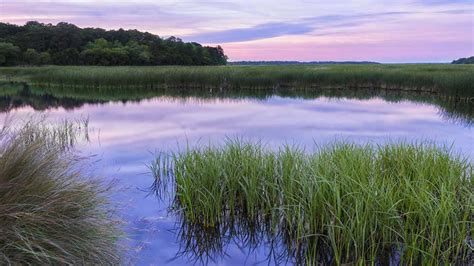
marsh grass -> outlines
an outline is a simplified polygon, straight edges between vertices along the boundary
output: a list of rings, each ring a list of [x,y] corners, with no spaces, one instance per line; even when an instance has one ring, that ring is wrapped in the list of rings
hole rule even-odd
[[[119,234],[117,220],[107,200],[110,187],[87,175],[81,165],[82,159],[71,150],[77,139],[77,135],[86,125],[78,126],[65,122],[60,126],[47,125],[46,122],[30,122],[20,126],[11,125],[2,128],[0,135],[0,265],[39,264],[117,264],[120,260],[120,252],[115,243]]]
[[[383,65],[359,65],[319,65],[245,66],[228,66],[196,67],[173,66],[151,67],[46,67],[26,68],[0,68],[0,75],[7,77],[14,77],[18,80],[22,78],[43,85],[86,86],[95,88],[106,87],[142,87],[201,88],[223,88],[227,89],[244,88],[262,88],[291,87],[305,88],[312,87],[324,88],[328,87],[357,88],[382,88],[386,89],[422,91],[455,95],[474,95],[474,67],[467,65],[433,64]]]
[[[1,82],[0,80],[0,95],[3,96],[9,96],[17,94],[18,92],[22,90],[24,86],[22,83],[8,82]]]
[[[186,224],[185,228],[201,228],[186,235],[191,236],[201,235],[207,231],[239,235],[247,239],[262,239],[261,234],[283,242],[286,249],[283,257],[293,257],[294,262],[305,264],[321,263],[340,264],[348,263],[363,264],[380,261],[388,253],[399,253],[402,264],[438,264],[466,262],[472,249],[466,241],[471,234],[474,198],[473,167],[469,160],[453,153],[449,148],[441,148],[429,143],[410,144],[406,143],[392,143],[378,146],[338,143],[316,148],[313,153],[294,146],[284,146],[276,150],[270,149],[259,143],[231,140],[224,145],[192,148],[167,156],[161,155],[154,164],[155,183],[158,194],[168,190],[163,186],[171,186],[173,194],[172,210],[176,211]],[[219,244],[210,244],[206,238],[200,237],[206,241],[186,240],[187,246],[198,254],[208,246],[212,249],[219,248]]]

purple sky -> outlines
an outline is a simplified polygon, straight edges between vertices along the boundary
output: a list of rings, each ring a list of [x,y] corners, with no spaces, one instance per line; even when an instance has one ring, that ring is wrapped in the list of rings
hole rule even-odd
[[[205,44],[223,46],[231,61],[242,60],[297,60],[301,61],[348,60],[367,60],[383,62],[448,62],[454,59],[474,55],[474,0],[401,0],[397,1],[379,0],[330,1],[290,0],[231,1],[217,0],[202,0],[116,1],[66,0],[42,1],[20,0],[16,1],[0,0],[0,21],[16,24],[23,24],[31,19],[45,23],[70,22],[82,27],[100,27],[110,29],[135,29],[152,32],[164,37],[174,35],[186,41],[195,41]]]

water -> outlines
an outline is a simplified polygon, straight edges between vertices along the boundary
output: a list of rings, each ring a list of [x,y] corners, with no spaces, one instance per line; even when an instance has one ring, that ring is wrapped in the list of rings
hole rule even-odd
[[[158,265],[186,265],[190,263],[218,265],[267,264],[272,245],[265,244],[252,248],[244,245],[243,241],[231,239],[227,242],[217,244],[215,252],[210,251],[210,256],[196,257],[197,254],[185,249],[184,242],[179,239],[180,233],[175,215],[167,213],[168,201],[161,201],[149,193],[153,179],[147,166],[154,158],[154,154],[161,151],[173,151],[191,145],[201,145],[221,143],[228,137],[240,137],[256,141],[260,140],[272,147],[287,143],[300,145],[310,149],[315,145],[340,140],[345,140],[361,143],[384,143],[390,141],[432,141],[440,145],[451,145],[457,151],[474,158],[472,117],[473,109],[471,103],[461,104],[444,104],[431,98],[399,97],[394,101],[391,97],[367,94],[361,97],[339,95],[335,97],[324,95],[287,95],[279,93],[269,93],[263,96],[250,94],[240,97],[186,95],[174,96],[163,95],[135,101],[82,100],[75,98],[59,98],[49,95],[21,97],[6,96],[1,99],[4,104],[0,118],[26,118],[34,114],[43,114],[52,120],[89,118],[90,141],[81,144],[78,148],[82,153],[90,156],[96,167],[95,174],[118,181],[113,199],[120,205],[120,215],[128,222],[125,226],[128,237],[124,244],[129,248],[128,262],[133,264]],[[276,262],[270,258],[270,263]]]

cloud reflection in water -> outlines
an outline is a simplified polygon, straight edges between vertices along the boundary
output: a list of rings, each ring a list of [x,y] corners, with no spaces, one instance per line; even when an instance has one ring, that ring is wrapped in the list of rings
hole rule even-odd
[[[197,144],[220,143],[227,137],[243,137],[248,139],[261,140],[271,146],[287,143],[293,143],[311,148],[314,143],[320,144],[340,139],[358,142],[369,142],[381,143],[394,140],[428,140],[443,144],[454,144],[455,148],[472,157],[474,153],[473,148],[474,136],[470,127],[448,122],[440,116],[438,109],[434,105],[403,101],[395,103],[387,102],[380,98],[373,98],[368,100],[319,98],[309,100],[274,96],[264,100],[245,99],[241,100],[215,99],[209,102],[191,98],[184,101],[175,100],[165,97],[139,102],[129,103],[86,104],[79,108],[66,111],[61,108],[45,111],[50,119],[89,117],[91,131],[91,142],[83,145],[80,149],[87,154],[97,154],[99,159],[97,172],[105,176],[118,179],[122,188],[115,197],[123,207],[123,215],[128,221],[127,229],[130,234],[129,244],[133,247],[131,263],[138,264],[157,264],[184,265],[188,263],[187,257],[173,258],[180,247],[173,230],[176,218],[166,213],[167,202],[159,202],[155,197],[147,197],[147,190],[153,182],[146,165],[153,160],[153,152],[175,150],[188,144],[193,145]],[[232,259],[225,259],[225,265],[252,264],[264,260],[269,247],[259,247],[249,257],[246,249],[242,250],[234,243],[225,247],[226,254]],[[10,115],[16,118],[26,117],[35,111],[28,106],[12,110]],[[1,113],[0,118],[7,116]]]

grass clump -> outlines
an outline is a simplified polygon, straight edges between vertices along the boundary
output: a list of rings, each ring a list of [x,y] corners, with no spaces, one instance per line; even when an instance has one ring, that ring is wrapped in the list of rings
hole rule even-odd
[[[204,231],[232,232],[236,235],[244,234],[247,239],[249,232],[266,235],[284,242],[286,255],[303,264],[326,263],[333,264],[379,262],[388,254],[392,256],[400,255],[401,262],[411,264],[429,264],[467,262],[471,248],[468,242],[473,224],[474,189],[473,168],[470,161],[452,153],[449,149],[427,144],[394,143],[378,146],[338,143],[318,148],[311,154],[297,147],[285,146],[273,151],[260,144],[237,141],[231,141],[224,145],[193,148],[168,156],[159,157],[153,167],[157,188],[162,194],[168,186],[173,188],[174,198],[172,206],[191,227],[197,227]]]
[[[20,127],[4,127],[0,134],[0,264],[114,264],[120,262],[120,254],[115,241],[119,234],[117,220],[113,218],[112,211],[107,201],[107,188],[96,179],[86,176],[80,166],[81,159],[71,149],[75,142],[79,128],[67,122],[60,127],[48,125],[43,122],[28,122]]]

